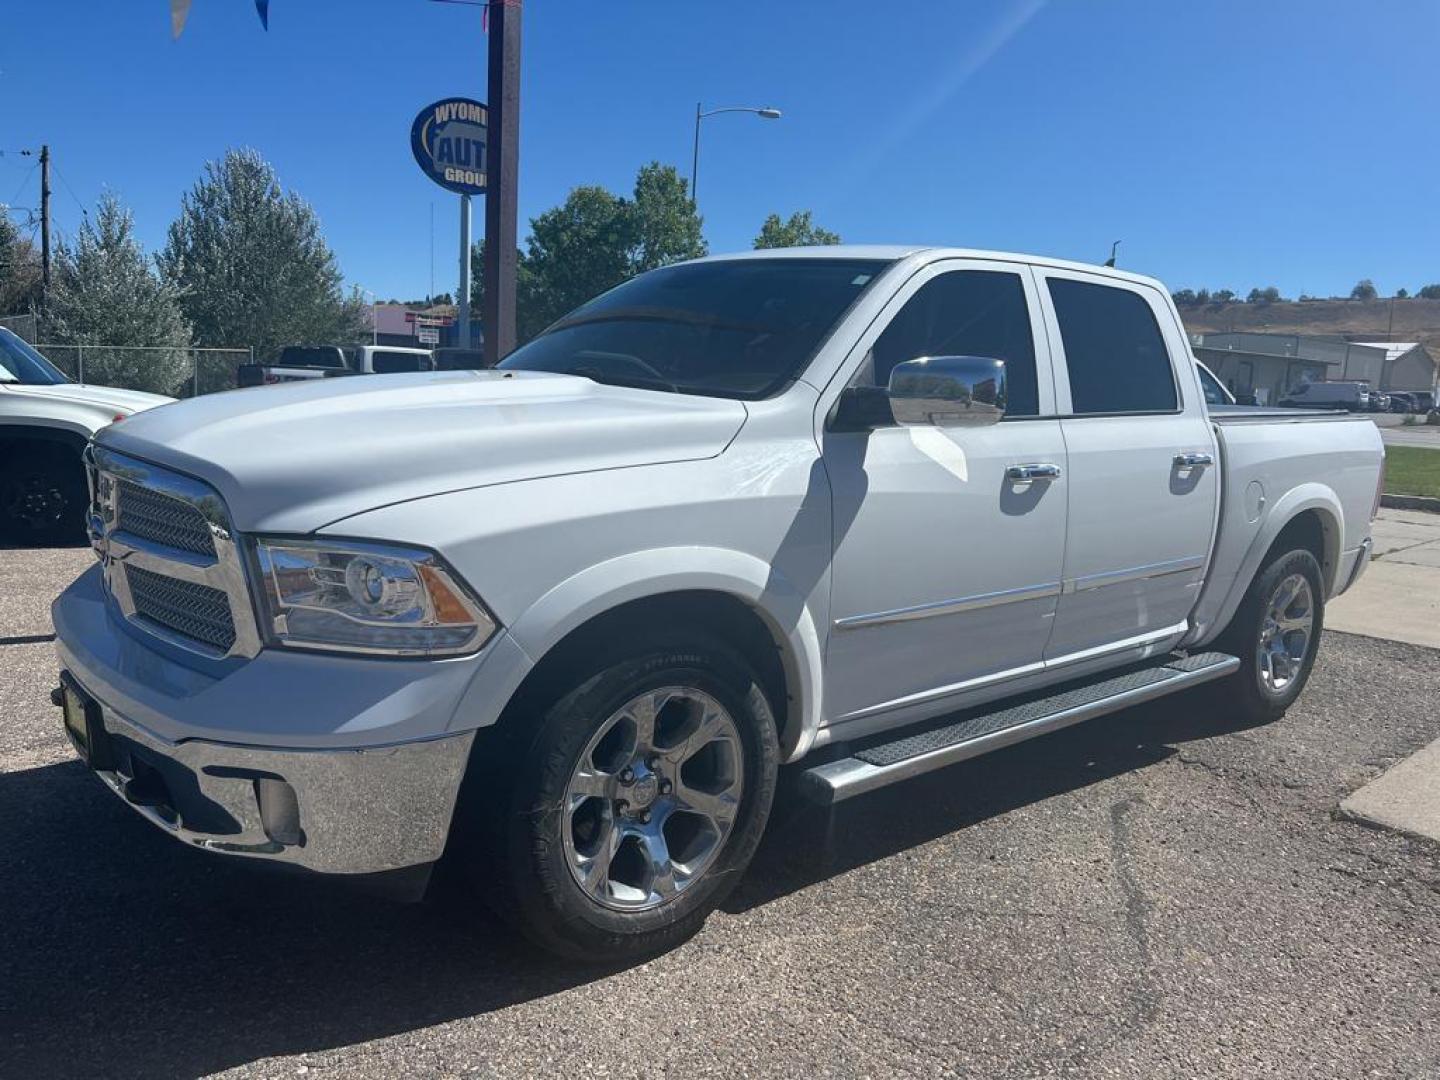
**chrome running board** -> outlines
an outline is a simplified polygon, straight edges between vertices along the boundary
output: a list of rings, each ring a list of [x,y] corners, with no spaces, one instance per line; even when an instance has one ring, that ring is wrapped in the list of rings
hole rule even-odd
[[[1239,658],[1221,653],[1210,652],[1181,657],[1172,656],[1150,666],[987,713],[971,714],[953,723],[864,748],[850,756],[811,767],[801,774],[801,789],[808,799],[825,805],[833,803],[1083,721],[1104,715],[1234,673],[1241,666]]]

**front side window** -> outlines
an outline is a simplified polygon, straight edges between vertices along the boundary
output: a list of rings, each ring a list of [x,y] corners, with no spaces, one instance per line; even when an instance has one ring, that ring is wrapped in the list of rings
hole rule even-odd
[[[684,264],[652,271],[626,282],[575,310],[499,363],[500,369],[542,371],[579,375],[601,382],[683,393],[744,399],[765,398],[799,377],[828,334],[874,278],[889,265],[886,261],[837,258],[750,258]]]
[[[1068,372],[1074,415],[1124,413],[1171,412],[1178,410],[1177,392],[1169,355],[1154,314],[1145,299],[1133,290],[1053,277],[1047,283],[1060,330]]]
[[[978,270],[955,270],[937,276],[924,284],[905,304],[875,342],[856,380],[858,385],[886,386],[896,364],[923,357],[967,355],[1003,360],[1006,365],[1007,417],[1037,416],[1039,409],[1036,361],[1028,307],[1021,278],[1016,273]]]

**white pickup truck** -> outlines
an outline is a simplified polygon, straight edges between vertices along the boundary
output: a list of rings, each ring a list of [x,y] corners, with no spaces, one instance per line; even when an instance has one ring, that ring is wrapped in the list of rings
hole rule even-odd
[[[8,328],[0,327],[0,543],[24,547],[84,542],[87,492],[82,454],[90,438],[103,426],[125,419],[136,412],[167,403],[174,399],[148,393],[72,382],[37,351]]]
[[[782,765],[809,796],[830,803],[1036,735],[1210,681],[1223,690],[1204,706],[1259,720],[1279,716],[1302,690],[1316,655],[1325,604],[1365,571],[1382,472],[1381,438],[1366,418],[1207,405],[1179,317],[1159,282],[1112,270],[1023,256],[944,249],[833,247],[704,259],[647,273],[585,305],[509,356],[498,369],[305,382],[189,400],[104,430],[92,444],[92,535],[100,560],[54,603],[65,728],[99,777],[153,823],[199,848],[353,876],[428,867],[449,850],[497,907],[545,947],[588,958],[645,955],[691,934],[745,870],[765,825]]]

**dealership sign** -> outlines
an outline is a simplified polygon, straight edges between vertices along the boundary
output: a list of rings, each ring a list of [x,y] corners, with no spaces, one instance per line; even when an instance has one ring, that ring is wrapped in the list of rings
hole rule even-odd
[[[487,189],[488,149],[488,108],[482,103],[462,98],[447,98],[427,106],[415,119],[411,133],[412,151],[422,170],[440,186],[463,195],[482,195]]]

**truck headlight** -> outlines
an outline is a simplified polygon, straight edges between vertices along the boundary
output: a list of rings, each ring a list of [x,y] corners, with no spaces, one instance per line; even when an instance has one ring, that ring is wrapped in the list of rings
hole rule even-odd
[[[261,576],[262,629],[271,643],[291,647],[420,656],[446,656],[476,651],[490,638],[498,624],[438,555],[421,549],[364,542],[258,538],[255,551]]]

